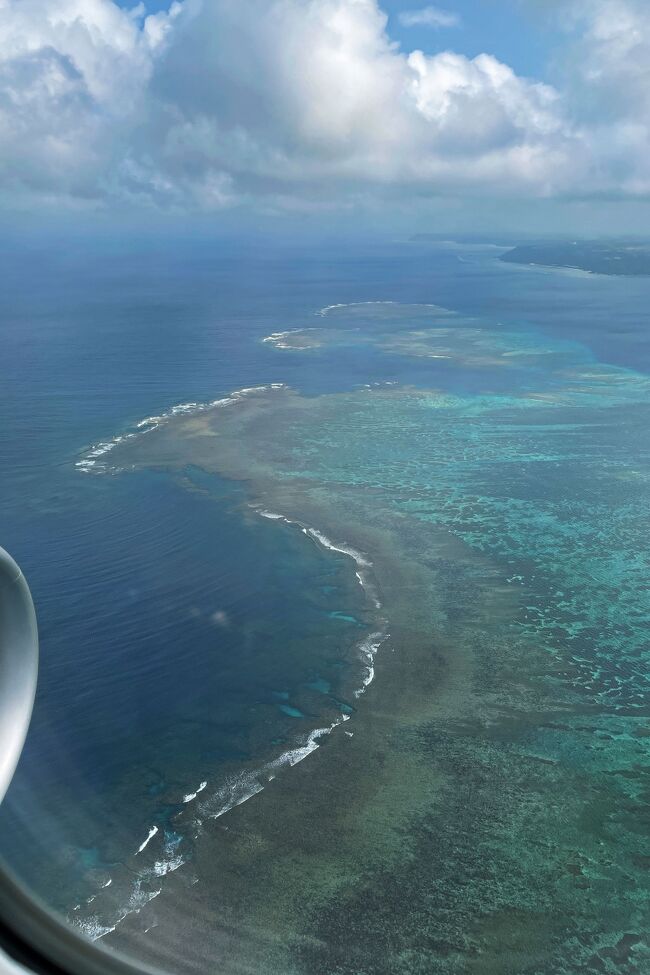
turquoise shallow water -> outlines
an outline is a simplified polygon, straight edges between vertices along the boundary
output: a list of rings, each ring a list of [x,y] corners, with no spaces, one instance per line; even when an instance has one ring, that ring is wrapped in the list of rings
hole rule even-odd
[[[328,316],[348,324],[352,332],[321,330],[323,344],[366,343],[419,358],[444,355],[450,367],[445,377],[438,375],[439,391],[370,390],[322,399],[322,408],[301,414],[288,436],[292,449],[282,477],[307,478],[337,488],[369,487],[379,503],[419,521],[448,529],[470,547],[495,559],[508,574],[508,581],[527,593],[518,626],[522,635],[543,642],[545,651],[571,670],[567,685],[610,720],[646,718],[649,672],[650,552],[650,380],[641,373],[595,361],[588,349],[576,343],[492,327],[477,328],[444,312],[383,305],[374,322],[371,305],[350,310],[334,309]],[[456,374],[468,363],[484,363],[485,374],[473,394],[458,392]],[[495,371],[507,372],[510,392],[490,391]],[[284,354],[319,355],[317,351]]]
[[[547,911],[547,949],[521,971],[641,971],[648,959],[647,794],[644,784],[649,755],[650,605],[650,381],[634,369],[601,362],[581,343],[456,316],[445,310],[394,305],[332,308],[323,327],[310,327],[310,345],[285,334],[277,355],[316,357],[352,347],[434,363],[429,389],[422,371],[417,384],[367,383],[355,389],[306,398],[286,389],[269,390],[224,416],[217,410],[206,414],[202,436],[179,419],[146,441],[117,451],[114,461],[178,464],[188,459],[251,481],[253,493],[291,517],[291,506],[326,520],[328,531],[351,531],[355,541],[369,524],[398,538],[395,557],[426,570],[433,563],[449,592],[393,589],[389,571],[381,583],[390,628],[390,606],[412,620],[421,641],[446,636],[460,654],[481,652],[484,683],[472,686],[480,717],[470,735],[459,724],[444,736],[419,724],[417,733],[429,749],[439,745],[438,764],[447,754],[447,774],[475,777],[486,762],[496,770],[492,789],[512,775],[510,809],[489,791],[486,821],[467,838],[468,816],[481,814],[472,795],[464,814],[437,811],[436,828],[456,851],[466,842],[465,865],[477,870],[482,856],[490,861],[490,878],[475,873],[463,895],[451,874],[442,885],[466,926],[503,924],[502,938],[516,940],[536,915]],[[493,600],[493,617],[482,627],[471,621],[472,581],[482,599]],[[315,928],[326,944],[334,944],[346,908],[340,906]],[[463,558],[439,559],[441,533],[462,546]],[[314,952],[305,971],[328,971],[332,955]],[[348,964],[336,953],[338,971],[356,971],[364,956],[357,945]],[[362,924],[367,914],[361,893],[350,897],[347,908]],[[425,923],[450,933],[438,906]],[[410,823],[405,850],[421,836],[423,823]],[[401,910],[394,936],[400,940],[412,919]],[[410,877],[410,896],[422,896],[422,877]],[[545,767],[543,778],[522,769],[530,760]],[[442,862],[420,851],[434,873]],[[422,971],[416,956],[402,970]],[[417,671],[403,679],[417,683]],[[484,970],[496,971],[493,957]]]
[[[294,955],[268,967],[276,972],[468,972],[644,972],[647,905],[648,497],[648,284],[506,268],[480,248],[441,249],[392,244],[357,252],[263,256],[177,254],[97,268],[86,254],[47,270],[38,287],[16,285],[2,296],[8,321],[3,445],[2,540],[23,563],[37,596],[44,654],[41,689],[30,742],[2,818],[4,851],[49,901],[72,915],[81,897],[86,930],[97,933],[128,911],[132,951],[162,943],[177,914],[191,929],[190,898],[205,890],[203,928],[217,927],[221,917],[269,923],[261,908],[236,915],[256,889],[261,903],[287,906],[294,883],[303,940],[295,951],[286,919],[269,925]],[[219,417],[219,430],[236,432],[242,466],[258,464],[245,487],[201,470],[201,445],[174,473],[91,477],[74,467],[89,448],[180,402],[212,400],[247,385],[286,382],[297,394],[271,393],[254,425],[238,407]],[[329,517],[326,527],[365,534],[392,532],[394,561],[382,584],[412,628],[413,670],[405,646],[380,647],[368,695],[352,697],[349,653],[371,624],[349,557],[324,548],[294,526],[259,518],[248,506],[260,485],[273,498],[289,497]],[[358,757],[333,762],[309,817],[275,824],[287,837],[278,883],[264,871],[283,837],[264,833],[273,828],[271,785],[239,774],[306,740],[313,729],[343,715],[350,720],[337,731]],[[447,647],[449,666],[471,652],[481,665],[456,674],[456,694],[471,692],[473,709],[448,718],[456,699],[419,667],[437,658],[439,640]],[[221,812],[226,785],[235,797],[254,796],[194,842],[194,809]],[[326,755],[334,753],[334,740],[289,773],[309,795]],[[499,960],[494,943],[527,945],[538,961]],[[225,853],[243,814],[251,819],[239,859]],[[420,570],[430,586],[406,586],[399,564]],[[374,747],[376,725],[400,718],[404,724]],[[379,782],[375,813],[363,803]],[[262,341],[281,330],[286,341]]]
[[[293,447],[299,464],[293,473],[339,484],[361,484],[382,492],[394,507],[420,520],[443,525],[472,547],[511,567],[511,583],[527,587],[532,583],[533,596],[519,625],[545,640],[550,653],[560,643],[594,699],[607,710],[647,705],[649,592],[650,484],[650,381],[640,373],[595,362],[587,350],[568,343],[547,341],[538,353],[528,335],[486,331],[481,339],[486,355],[528,357],[530,374],[520,369],[511,377],[512,395],[480,392],[473,396],[417,392],[352,398],[316,419],[322,428],[300,433],[309,440],[309,452]],[[447,350],[461,367],[475,339],[460,328]],[[438,345],[435,325],[427,334],[428,345]],[[341,462],[347,455],[356,458],[352,466]]]

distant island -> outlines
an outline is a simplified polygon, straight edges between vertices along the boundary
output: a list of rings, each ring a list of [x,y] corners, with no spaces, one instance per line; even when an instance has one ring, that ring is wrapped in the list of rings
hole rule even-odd
[[[518,245],[500,256],[500,260],[509,263],[578,269],[594,273],[610,275],[650,275],[650,245],[642,243],[573,241],[575,242],[549,242]]]

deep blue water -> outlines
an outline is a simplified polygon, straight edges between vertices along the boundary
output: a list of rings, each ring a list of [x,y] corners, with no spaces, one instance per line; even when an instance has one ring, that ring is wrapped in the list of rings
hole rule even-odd
[[[249,763],[273,744],[287,746],[337,706],[336,683],[346,666],[343,650],[363,623],[346,560],[324,553],[287,527],[256,519],[247,512],[245,489],[188,470],[185,480],[152,473],[98,477],[84,475],[74,465],[87,447],[179,402],[210,400],[244,386],[283,381],[308,394],[350,389],[371,381],[435,384],[431,365],[384,354],[325,352],[316,358],[283,355],[259,341],[270,332],[313,325],[316,310],[330,304],[378,299],[435,303],[455,310],[584,342],[602,360],[650,372],[650,335],[646,326],[650,283],[642,279],[605,278],[498,264],[495,251],[397,242],[295,248],[238,243],[65,243],[42,247],[22,241],[4,247],[0,315],[2,321],[0,543],[18,559],[31,585],[40,621],[42,661],[37,708],[23,760],[2,812],[3,851],[36,888],[64,912],[97,888],[98,879],[137,848],[153,822],[171,830],[172,802],[223,767]],[[475,380],[470,371],[457,382],[471,390]]]

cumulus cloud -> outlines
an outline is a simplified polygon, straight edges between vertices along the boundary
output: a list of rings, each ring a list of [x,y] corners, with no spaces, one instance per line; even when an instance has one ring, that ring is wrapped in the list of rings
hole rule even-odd
[[[401,52],[386,33],[387,18],[374,0],[261,0],[252,8],[234,0],[215,0],[187,16],[153,80],[152,91],[165,116],[164,145],[156,157],[169,173],[228,173],[235,192],[272,199],[288,196],[307,205],[387,187],[434,193],[457,187],[479,191],[518,186],[522,191],[546,192],[564,179],[571,139],[555,92],[548,86],[517,77],[510,68],[486,54],[474,59],[446,52],[435,56]]]
[[[142,7],[128,13],[109,0],[0,0],[0,189],[5,197],[23,193],[83,200],[105,196],[116,169],[127,150],[135,118],[144,105],[156,54],[162,49],[167,32],[181,8],[175,2],[167,13],[144,17]]]
[[[646,196],[650,193],[650,8],[645,0],[575,0],[561,13],[561,22],[572,34],[573,40],[565,57],[565,97],[592,160],[592,166],[584,189],[587,194]]]
[[[505,195],[567,195],[578,190],[644,192],[650,169],[644,153],[650,128],[647,76],[650,50],[650,15],[632,0],[576,0],[560,9],[568,27],[577,32],[580,57],[562,90],[521,76],[489,53],[473,58],[447,51],[433,55],[404,51],[388,36],[386,16],[376,0],[175,0],[168,10],[147,16],[142,4],[129,12],[110,0],[0,0],[0,193],[5,200],[66,201],[89,206],[127,204],[217,210],[239,204],[276,209],[347,205],[363,197],[491,193]],[[444,11],[429,6],[411,15],[433,19]]]
[[[402,25],[406,27],[412,27],[421,26],[430,27],[435,29],[456,27],[460,25],[460,19],[458,15],[454,13],[432,5],[416,10],[404,11],[399,14],[399,20]]]

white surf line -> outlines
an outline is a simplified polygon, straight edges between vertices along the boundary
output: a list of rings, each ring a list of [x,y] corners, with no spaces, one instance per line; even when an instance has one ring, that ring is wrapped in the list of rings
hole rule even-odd
[[[159,826],[154,826],[150,828],[149,833],[147,837],[140,846],[137,851],[135,855],[142,853],[147,846],[151,840],[159,831]]]
[[[232,776],[208,799],[202,804],[200,810],[202,814],[212,819],[220,818],[234,808],[244,803],[264,790],[265,786],[261,782],[264,778],[267,784],[275,779],[277,771],[287,767],[293,767],[302,761],[320,747],[320,739],[331,734],[333,730],[349,719],[349,715],[341,715],[328,727],[315,729],[308,734],[303,744],[287,750],[258,769],[243,771]]]
[[[75,924],[89,940],[96,941],[115,930],[116,925],[108,926],[102,926],[97,917],[93,917],[83,921],[74,921]]]
[[[201,792],[207,787],[207,780],[202,782],[195,792],[187,794],[183,798],[182,802],[186,804],[194,800],[198,795]]]
[[[341,715],[328,727],[316,729],[308,734],[304,743],[286,751],[257,770],[245,770],[229,778],[200,808],[201,815],[211,819],[218,819],[264,790],[261,779],[265,778],[266,784],[275,779],[277,771],[287,767],[292,767],[305,759],[320,746],[320,739],[348,720],[350,715]],[[142,892],[142,883],[155,877],[161,879],[183,866],[186,861],[180,854],[168,860],[156,861],[152,867],[144,869],[135,880],[127,908],[112,923],[102,923],[96,914],[86,919],[70,918],[91,940],[99,940],[115,930],[129,915],[139,911],[162,892],[162,888],[151,892]],[[148,836],[137,852],[142,852],[159,829],[153,826]],[[204,822],[198,818],[195,824],[199,830]],[[207,781],[201,785],[207,786]]]
[[[301,531],[327,550],[336,551],[353,559],[357,566],[356,575],[358,581],[366,594],[371,598],[376,609],[381,609],[381,602],[378,597],[374,584],[368,577],[368,570],[372,568],[372,561],[365,555],[346,543],[334,543],[319,530],[303,524],[298,521],[270,511],[255,504],[248,505],[261,516],[270,520],[283,521],[287,524],[298,527]]]
[[[233,405],[252,393],[285,388],[285,383],[272,383],[270,384],[244,388],[236,390],[224,397],[207,402],[192,402],[177,404],[161,414],[149,416],[133,424],[135,430],[118,435],[109,440],[97,442],[87,449],[82,458],[75,462],[75,467],[82,472],[91,473],[96,473],[95,468],[102,471],[106,469],[106,465],[102,463],[98,465],[98,461],[120,444],[126,441],[153,431],[179,414],[188,414],[204,412],[212,408]]]
[[[307,736],[304,743],[288,750],[256,770],[240,772],[227,780],[201,807],[201,813],[211,819],[219,818],[265,789],[260,780],[265,777],[267,783],[275,779],[277,770],[294,766],[303,760],[320,746],[319,739],[331,733],[335,728],[349,719],[349,715],[341,715],[331,726],[313,730]],[[137,913],[162,892],[162,888],[146,893],[142,891],[142,883],[155,877],[162,879],[168,874],[180,868],[186,862],[182,856],[178,855],[169,860],[156,861],[152,868],[145,869],[135,881],[127,909],[111,923],[102,924],[97,914],[85,919],[71,918],[72,923],[76,924],[91,940],[99,940],[115,930],[130,914]],[[141,853],[157,830],[156,826],[137,852]],[[198,829],[202,826],[202,820],[197,820]]]
[[[318,331],[318,329],[311,327],[292,329],[284,331],[272,333],[261,340],[263,344],[272,344],[275,348],[280,349],[294,351],[304,351],[309,349],[309,346],[296,346],[289,344],[285,341],[287,337],[308,332]]]
[[[366,663],[366,671],[363,681],[362,686],[354,692],[355,698],[359,698],[373,681],[375,675],[374,664],[374,660],[377,653],[382,644],[388,639],[389,634],[385,629],[384,630],[371,634],[360,644],[359,648],[362,657]]]
[[[328,736],[338,727],[350,719],[350,715],[342,714],[330,726],[315,729],[307,735],[303,743],[285,752],[256,770],[244,771],[229,779],[198,809],[202,815],[216,820],[265,789],[260,779],[265,779],[267,784],[275,779],[277,771],[300,763],[321,746],[321,738]],[[155,876],[162,880],[166,875],[180,868],[186,862],[180,854],[169,859],[155,862],[152,868],[145,869],[135,882],[127,910],[115,920],[114,924],[102,925],[97,915],[86,919],[70,918],[91,940],[98,940],[110,933],[130,914],[139,913],[142,908],[162,892],[162,888],[144,895],[141,889],[142,882]],[[271,520],[279,520],[296,527],[325,549],[338,552],[352,558],[357,566],[356,576],[364,591],[371,596],[377,609],[382,605],[374,593],[374,587],[361,573],[372,568],[372,561],[364,554],[346,543],[335,543],[321,531],[255,505],[249,506],[261,516]],[[374,657],[379,647],[389,635],[385,630],[369,634],[358,646],[366,663],[366,670],[362,685],[354,694],[359,697],[374,679]],[[196,791],[183,796],[183,803],[192,802],[209,785],[205,779]],[[159,830],[159,826],[153,826],[135,855],[142,853]],[[253,387],[237,391],[241,395],[270,388],[286,388],[284,384],[272,384],[265,387]],[[181,404],[175,411],[189,412],[196,404]],[[139,422],[144,424],[162,419],[155,416]],[[219,400],[200,408],[224,404],[225,400]],[[202,819],[196,819],[196,828],[201,829]],[[227,401],[236,402],[234,393]],[[110,879],[103,887],[111,885]],[[176,415],[170,412],[164,416]]]
[[[356,575],[358,581],[364,591],[372,600],[376,609],[381,609],[381,603],[377,595],[374,584],[369,580],[367,570],[372,568],[372,561],[365,555],[346,543],[335,543],[317,529],[301,525],[301,530],[313,539],[325,549],[343,554],[353,559],[357,566]]]
[[[167,874],[176,870],[186,862],[182,856],[178,855],[169,860],[156,861],[152,867],[146,867],[136,878],[131,889],[129,900],[127,905],[118,916],[109,921],[103,923],[97,914],[85,918],[69,917],[70,922],[80,928],[92,941],[98,940],[113,932],[129,915],[139,913],[147,904],[162,892],[162,888],[151,891],[142,891],[142,884],[156,878],[163,879]],[[151,830],[147,840],[142,844],[137,853],[141,853],[157,830]],[[101,887],[105,888],[111,885],[111,879]],[[94,901],[97,895],[95,895],[86,902]]]
[[[309,733],[304,745],[285,751],[279,758],[272,761],[264,767],[264,771],[279,769],[287,765],[292,767],[305,759],[315,750],[320,747],[320,738],[327,736],[337,727],[349,719],[350,715],[342,715],[329,726],[324,728],[316,729]]]
[[[172,872],[178,869],[186,862],[181,855],[178,855],[169,860],[156,861],[153,868],[153,874],[158,877],[163,877]]]
[[[320,317],[326,317],[330,311],[342,308],[363,306],[366,305],[395,305],[399,303],[393,300],[367,300],[369,301],[364,301],[341,303],[331,304],[315,312],[316,315]]]
[[[381,602],[377,596],[374,584],[368,577],[368,570],[372,570],[372,561],[364,554],[346,543],[335,543],[319,530],[265,509],[251,505],[258,514],[270,520],[281,520],[290,525],[295,526],[327,550],[336,551],[353,559],[357,567],[355,574],[361,587],[377,609],[381,609]],[[381,629],[365,637],[358,645],[360,656],[365,664],[365,671],[361,686],[354,693],[355,698],[359,698],[375,678],[374,659],[380,647],[389,638],[388,622],[383,619]]]
[[[338,309],[365,306],[380,305],[409,306],[423,308],[428,308],[458,314],[452,310],[438,304],[427,302],[403,302],[395,300],[368,300],[363,301],[332,304],[318,310],[314,314],[319,317],[326,317],[330,311]]]

